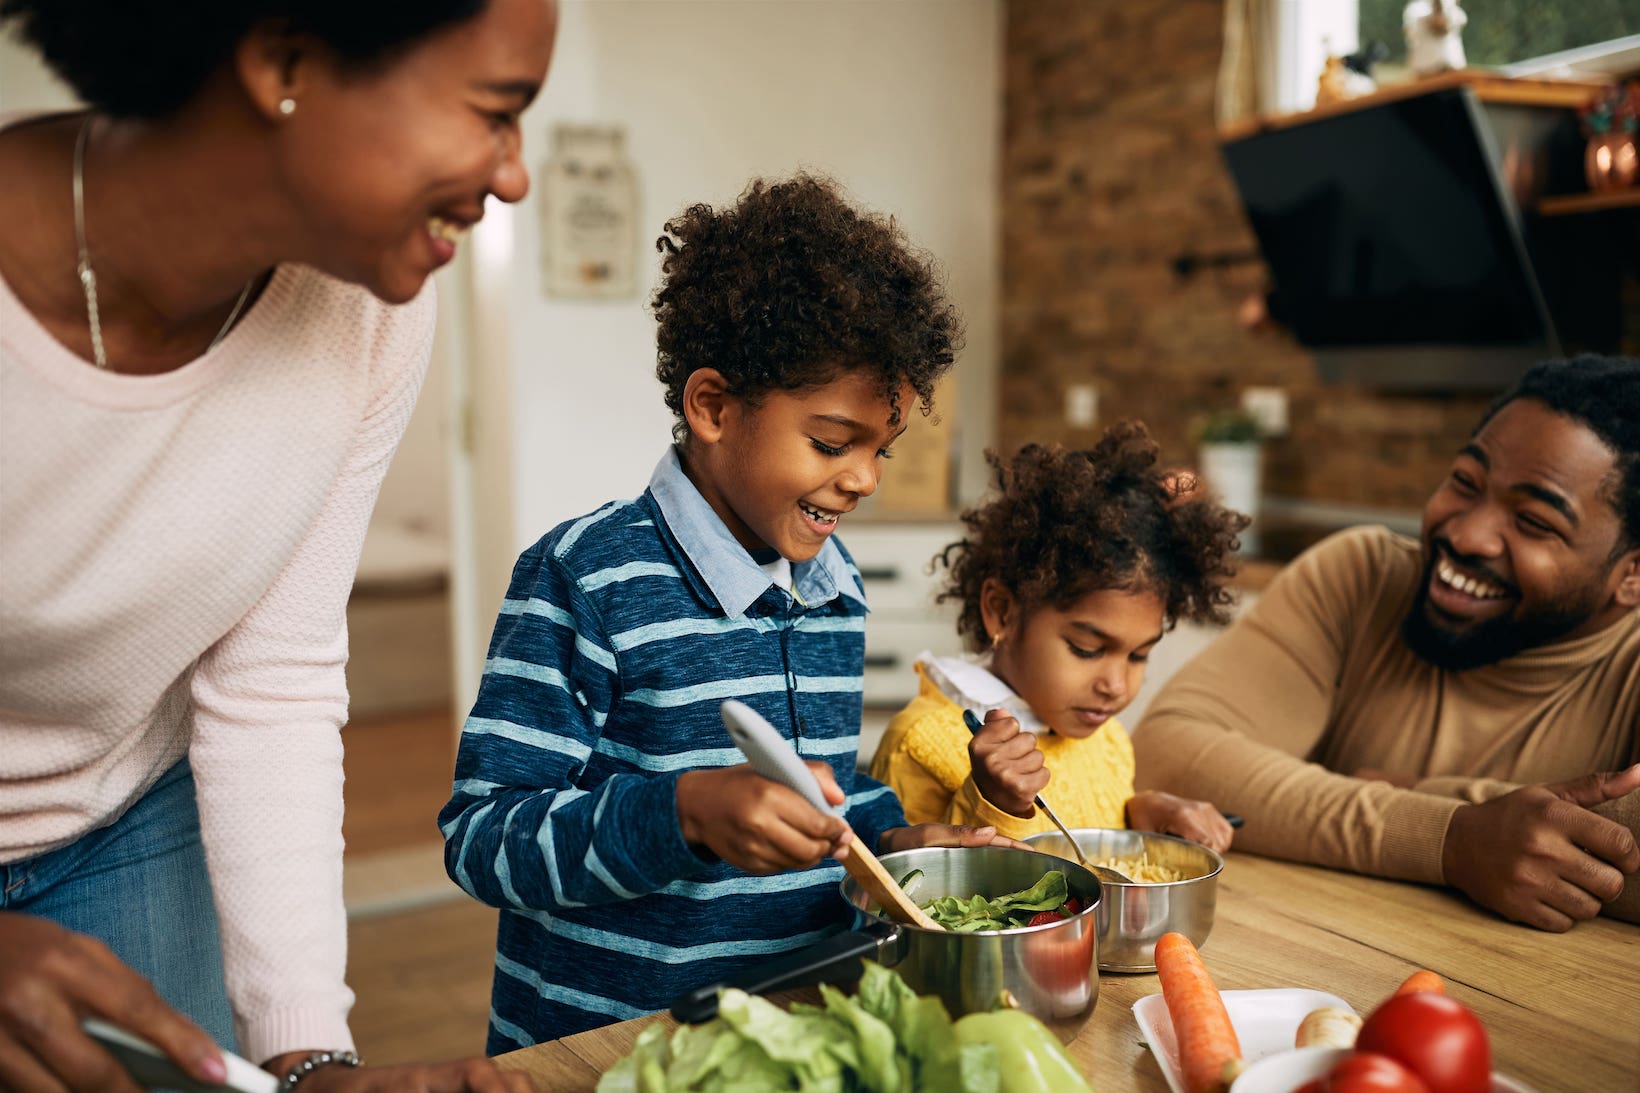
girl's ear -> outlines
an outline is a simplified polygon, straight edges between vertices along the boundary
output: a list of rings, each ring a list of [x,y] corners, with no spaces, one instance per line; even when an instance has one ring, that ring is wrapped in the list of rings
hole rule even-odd
[[[683,415],[695,440],[711,445],[721,439],[733,404],[738,401],[729,391],[727,379],[717,370],[712,368],[698,368],[687,377],[683,398]]]
[[[987,577],[982,585],[980,596],[980,609],[985,628],[985,644],[993,647],[1004,641],[1010,629],[1017,623],[1017,604],[1011,591],[997,577]]]

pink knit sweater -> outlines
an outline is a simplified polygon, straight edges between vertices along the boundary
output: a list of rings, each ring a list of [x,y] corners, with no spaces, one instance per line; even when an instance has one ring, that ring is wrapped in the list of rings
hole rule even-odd
[[[432,290],[399,308],[306,267],[280,266],[257,304],[215,350],[169,374],[137,376],[101,372],[54,341],[0,280],[0,863],[58,848],[116,819],[185,753],[191,761],[241,1050],[256,1061],[294,1048],[351,1047],[342,882],[342,725],[347,709],[345,608],[370,510],[426,373],[435,309]]]

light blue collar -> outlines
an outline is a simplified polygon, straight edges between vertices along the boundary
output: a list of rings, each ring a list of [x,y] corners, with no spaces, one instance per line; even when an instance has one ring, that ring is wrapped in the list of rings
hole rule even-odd
[[[648,488],[663,516],[667,526],[723,610],[730,616],[741,616],[771,585],[769,577],[740,543],[684,473],[676,447],[669,447],[652,474]],[[803,607],[817,607],[842,594],[865,606],[865,600],[838,545],[829,539],[814,559],[792,564],[793,588],[780,590],[795,597]]]

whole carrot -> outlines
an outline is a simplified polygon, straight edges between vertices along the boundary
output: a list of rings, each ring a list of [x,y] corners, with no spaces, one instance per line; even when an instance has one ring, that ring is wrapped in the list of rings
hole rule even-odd
[[[1194,945],[1181,933],[1166,933],[1156,942],[1155,958],[1163,996],[1171,1018],[1179,1050],[1180,1064],[1187,1093],[1224,1093],[1243,1068],[1238,1039],[1221,998]]]
[[[1445,994],[1444,983],[1440,976],[1429,970],[1419,970],[1408,977],[1396,990],[1393,996],[1422,992],[1427,992],[1441,994]]]

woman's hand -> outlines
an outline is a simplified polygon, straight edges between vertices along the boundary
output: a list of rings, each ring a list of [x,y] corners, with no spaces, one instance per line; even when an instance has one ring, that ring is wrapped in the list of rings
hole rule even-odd
[[[80,1020],[92,1015],[152,1042],[186,1071],[207,1085],[226,1081],[226,1067],[219,1049],[205,1032],[166,1005],[148,981],[119,961],[103,943],[39,917],[13,912],[0,912],[0,1089],[22,1091],[45,1090],[93,1093],[141,1093],[116,1060],[81,1031]]]
[[[726,768],[687,771],[678,778],[676,793],[678,815],[685,842],[709,849],[713,854],[749,873],[764,874],[811,867],[827,856],[840,856],[850,832],[842,817],[821,813],[790,788],[759,775],[747,763]],[[846,799],[827,763],[811,760],[806,763],[817,778],[827,801],[838,806]]]
[[[930,846],[965,847],[1000,846],[1031,850],[1025,843],[1000,834],[991,826],[978,827],[937,823],[926,823],[917,825],[892,828],[883,832],[878,841],[878,854]]]
[[[1199,843],[1221,854],[1228,850],[1233,837],[1233,829],[1217,808],[1209,802],[1188,799],[1157,791],[1144,791],[1129,799],[1126,806],[1128,823],[1132,829],[1173,835]]]
[[[303,1079],[297,1088],[299,1093],[533,1093],[533,1083],[522,1073],[501,1071],[490,1059],[475,1057],[446,1063],[354,1068],[336,1065],[321,1067]],[[297,1052],[270,1060],[265,1067],[281,1078],[309,1053]]]
[[[987,713],[983,728],[968,741],[972,776],[981,795],[994,806],[1013,815],[1029,818],[1035,814],[1034,798],[1047,785],[1050,778],[1043,756],[1032,735],[1023,731],[1015,718],[1002,710],[992,710]]]

